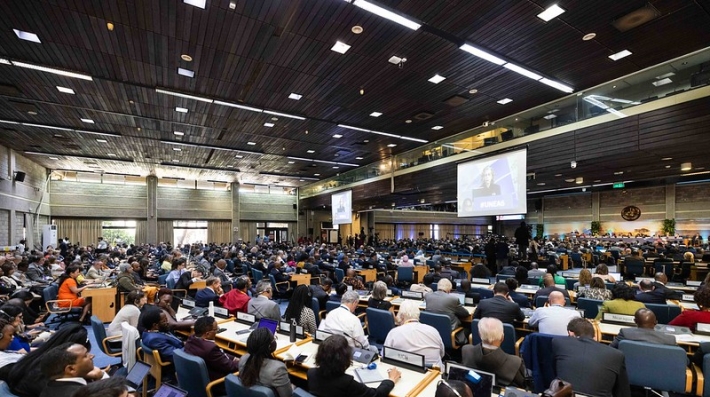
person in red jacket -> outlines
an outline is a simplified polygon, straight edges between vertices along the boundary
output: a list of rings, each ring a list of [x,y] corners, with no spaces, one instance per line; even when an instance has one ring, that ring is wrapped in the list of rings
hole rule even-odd
[[[690,328],[694,333],[697,323],[710,323],[710,287],[705,286],[694,293],[694,300],[697,304],[700,310],[685,310],[671,321],[668,325],[682,326]]]
[[[222,295],[219,300],[219,302],[222,307],[227,308],[230,314],[236,315],[236,312],[241,312],[248,313],[248,304],[250,297],[247,292],[251,286],[251,282],[249,278],[245,276],[240,276],[235,283],[235,287],[227,293]]]

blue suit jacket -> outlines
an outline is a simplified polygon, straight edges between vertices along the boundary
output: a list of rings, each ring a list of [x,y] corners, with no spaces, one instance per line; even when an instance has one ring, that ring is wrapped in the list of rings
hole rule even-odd
[[[208,288],[203,288],[196,293],[195,298],[195,302],[197,307],[208,307],[211,300],[217,307],[219,304],[219,296],[212,289]]]
[[[147,347],[153,350],[157,350],[160,354],[161,360],[166,361],[173,362],[173,350],[183,348],[183,343],[176,337],[167,333],[157,332],[144,332],[142,336],[142,343]]]

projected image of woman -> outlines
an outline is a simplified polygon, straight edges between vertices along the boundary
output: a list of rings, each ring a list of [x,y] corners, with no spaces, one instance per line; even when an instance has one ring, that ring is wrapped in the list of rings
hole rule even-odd
[[[494,182],[495,179],[493,170],[490,165],[483,168],[481,175],[481,186],[475,189],[474,190],[474,197],[489,196],[496,196],[501,194],[500,186]]]

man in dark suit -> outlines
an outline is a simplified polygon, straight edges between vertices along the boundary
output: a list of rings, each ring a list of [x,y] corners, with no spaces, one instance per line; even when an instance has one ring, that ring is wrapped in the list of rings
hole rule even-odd
[[[634,299],[640,302],[646,303],[665,304],[666,300],[661,292],[655,291],[655,287],[652,281],[648,280],[642,280],[639,284],[639,291],[634,297]]]
[[[171,366],[167,367],[163,369],[163,374],[170,374],[174,373],[174,369],[172,365],[173,359],[173,350],[182,348],[183,344],[181,340],[169,333],[170,330],[167,316],[164,311],[158,308],[148,308],[142,313],[141,321],[145,330],[142,335],[142,343],[151,350],[157,350],[163,362],[170,362]]]
[[[522,321],[525,317],[518,304],[513,301],[509,295],[509,288],[504,282],[499,282],[494,285],[494,294],[493,298],[485,299],[480,302],[474,313],[473,318],[478,319],[485,317],[491,317],[496,318],[505,323],[513,324],[514,320]]]
[[[194,334],[185,342],[184,351],[192,355],[200,357],[205,361],[210,381],[214,381],[227,375],[238,371],[239,358],[235,357],[231,357],[224,353],[214,342],[216,334],[218,330],[218,325],[214,318],[209,316],[199,318],[195,323],[194,328]],[[213,393],[216,395],[224,394],[224,386],[222,383],[221,387],[222,393],[213,389]]]
[[[550,293],[554,291],[558,291],[562,293],[565,298],[569,299],[569,293],[565,290],[555,287],[555,280],[553,274],[548,273],[543,276],[543,283],[544,287],[538,290],[535,294],[532,300],[534,304],[539,296],[549,296]]]
[[[199,290],[196,294],[195,298],[195,302],[197,307],[209,307],[209,302],[213,302],[215,305],[219,305],[219,299],[223,292],[221,286],[220,278],[214,277],[209,277],[206,281],[206,288]]]
[[[559,378],[572,384],[575,392],[602,397],[630,397],[630,387],[625,365],[624,353],[594,341],[595,332],[593,326],[587,319],[577,318],[570,321],[567,327],[569,338],[560,337],[552,340],[552,351],[555,362],[556,373]]]
[[[41,371],[49,381],[39,397],[71,397],[75,391],[87,384],[87,379],[94,370],[93,355],[82,345],[74,343],[68,342],[55,347],[46,352],[40,361]],[[99,380],[104,373],[99,370],[97,373]]]
[[[496,374],[496,381],[499,386],[506,386],[511,385],[522,388],[526,388],[525,379],[525,367],[522,359],[518,356],[507,354],[500,347],[504,339],[503,323],[498,319],[486,317],[480,320],[478,324],[478,329],[482,342],[481,344],[473,345],[467,344],[462,347],[462,363],[464,366]]]
[[[646,308],[641,308],[636,311],[634,318],[637,328],[624,328],[620,329],[619,333],[614,339],[610,346],[617,349],[621,340],[629,340],[654,343],[675,346],[676,342],[675,336],[666,333],[655,331],[654,328],[657,322],[654,312]]]
[[[452,330],[461,325],[461,319],[465,319],[469,316],[469,312],[462,306],[457,297],[449,294],[452,288],[451,282],[447,279],[441,279],[437,286],[437,291],[429,293],[425,295],[426,307],[426,311],[436,313],[445,314],[450,318]],[[466,328],[456,335],[456,342],[464,345],[471,329]]]
[[[666,300],[670,299],[675,300],[680,300],[682,296],[682,292],[669,289],[665,285],[668,281],[667,276],[663,273],[659,272],[655,274],[654,280],[655,279],[654,283],[655,291],[663,295]]]
[[[518,304],[522,308],[530,308],[529,298],[524,294],[515,292],[518,287],[518,281],[514,278],[506,278],[505,282],[509,289],[509,295],[514,302]]]

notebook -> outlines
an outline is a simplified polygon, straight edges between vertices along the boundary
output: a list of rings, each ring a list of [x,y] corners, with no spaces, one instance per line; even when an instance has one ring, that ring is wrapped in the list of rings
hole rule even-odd
[[[381,382],[385,379],[376,368],[372,369],[366,368],[357,368],[354,370],[356,378],[359,382],[364,384],[373,383],[377,383]]]

